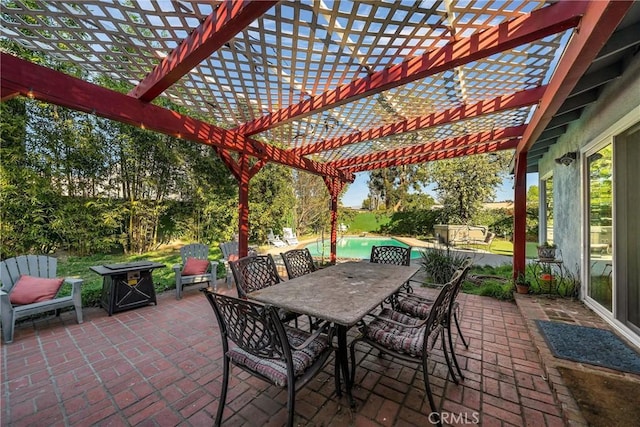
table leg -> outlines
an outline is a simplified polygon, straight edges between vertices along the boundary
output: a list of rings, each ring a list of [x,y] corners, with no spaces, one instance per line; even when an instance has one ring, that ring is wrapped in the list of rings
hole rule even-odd
[[[341,366],[342,370],[342,374],[345,379],[345,385],[347,394],[347,398],[349,402],[351,408],[354,408],[356,406],[353,398],[351,389],[353,384],[350,379],[348,363],[348,359],[347,334],[347,327],[340,325],[337,326],[338,350],[338,362]]]

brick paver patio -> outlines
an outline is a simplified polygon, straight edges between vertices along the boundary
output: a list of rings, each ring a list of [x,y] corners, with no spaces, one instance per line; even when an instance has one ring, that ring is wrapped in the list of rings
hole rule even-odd
[[[85,322],[78,326],[72,313],[63,313],[61,317],[23,323],[17,326],[14,343],[2,346],[2,425],[21,426],[89,425],[96,426],[144,425],[148,426],[211,426],[218,403],[222,371],[220,338],[213,311],[196,287],[189,287],[182,300],[176,302],[173,291],[158,296],[158,304],[108,316],[101,308],[84,308]],[[448,373],[441,350],[436,347],[429,366],[434,394],[446,424],[565,426],[559,404],[547,381],[538,351],[516,304],[483,297],[461,294],[459,298],[463,312],[462,327],[470,342],[468,351],[458,339],[455,347],[466,379],[458,386],[446,377]],[[425,397],[422,373],[415,366],[380,357],[365,345],[359,345],[357,354],[360,361],[354,390],[357,406],[353,411],[334,394],[333,360],[312,383],[296,395],[296,423],[307,426],[429,426],[429,405]],[[281,426],[286,420],[286,392],[233,368],[223,425]]]

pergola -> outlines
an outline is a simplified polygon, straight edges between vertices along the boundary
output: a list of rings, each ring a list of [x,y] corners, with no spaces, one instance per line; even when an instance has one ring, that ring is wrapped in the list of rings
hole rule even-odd
[[[212,146],[239,183],[239,254],[247,254],[249,180],[269,161],[322,176],[331,196],[331,258],[335,261],[338,197],[345,184],[352,181],[356,172],[506,150],[514,151],[515,191],[514,274],[525,270],[526,155],[633,3],[629,1],[494,1],[442,0],[374,2],[354,1],[263,1],[111,0],[82,2],[2,0],[2,36],[23,46],[84,67],[91,75],[104,74],[136,86],[125,95],[2,52],[1,100],[22,95]],[[187,115],[154,105],[152,101],[162,95],[191,112]]]

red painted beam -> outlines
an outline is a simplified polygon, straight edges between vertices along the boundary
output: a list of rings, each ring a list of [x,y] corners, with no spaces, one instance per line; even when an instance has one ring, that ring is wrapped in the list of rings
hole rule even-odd
[[[526,265],[526,192],[526,179],[527,157],[526,152],[516,154],[515,175],[514,200],[514,239],[513,246],[514,250],[513,255],[513,278],[516,279],[519,273],[525,273]]]
[[[328,162],[327,164],[336,168],[349,168],[350,166],[382,161],[390,159],[403,158],[442,151],[446,151],[461,147],[467,147],[494,141],[522,136],[526,128],[526,125],[499,129],[462,136],[423,144],[403,147],[396,149],[381,151],[369,154]]]
[[[218,147],[214,147],[215,151],[226,166],[229,170],[234,176],[237,181],[241,181],[241,174],[240,167],[237,161],[236,161],[228,150]]]
[[[520,138],[514,138],[509,140],[499,141],[494,141],[487,143],[451,149],[424,154],[384,160],[341,168],[344,172],[354,173],[405,165],[416,164],[471,155],[488,153],[516,148]]]
[[[611,1],[598,0],[600,1],[590,1],[581,20],[578,31],[572,36],[566,49],[549,83],[548,88],[533,116],[518,148],[518,152],[528,152],[577,83],[616,28],[634,1],[609,0]]]
[[[1,96],[0,97],[0,101],[3,102],[13,98],[20,95],[20,90],[18,87],[14,87],[6,86],[3,85],[0,89]]]
[[[251,1],[243,1],[227,0],[222,3],[195,29],[150,73],[131,91],[129,95],[147,102],[151,101],[217,50],[278,2],[269,0]]]
[[[244,124],[235,129],[241,134],[250,135],[262,132],[282,123],[326,110],[360,98],[386,90],[489,56],[576,26],[580,22],[580,17],[586,8],[587,2],[565,1],[551,5],[464,38],[449,43],[443,47],[395,65],[324,93],[313,96],[299,103],[279,110],[268,115]]]
[[[320,175],[336,177],[345,181],[353,181],[353,177],[324,164],[315,162],[286,151],[243,136],[239,134],[152,104],[147,103],[118,92],[95,85],[42,66],[2,53],[0,57],[3,65],[0,77],[0,87],[17,87],[23,96],[30,96],[54,104],[80,111],[93,113],[99,116],[136,126],[143,126],[147,129],[212,146],[247,154],[262,160],[271,161]]]
[[[535,88],[497,97],[489,100],[485,100],[469,105],[465,105],[424,116],[414,118],[387,125],[361,132],[358,132],[289,150],[299,155],[306,155],[318,152],[336,149],[343,146],[403,133],[419,130],[434,126],[466,119],[476,118],[484,115],[534,104],[538,102],[546,90],[546,85]]]

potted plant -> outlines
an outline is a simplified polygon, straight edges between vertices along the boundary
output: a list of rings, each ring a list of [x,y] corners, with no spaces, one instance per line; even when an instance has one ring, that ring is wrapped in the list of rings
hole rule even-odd
[[[556,253],[557,245],[547,242],[542,243],[544,244],[538,245],[537,249],[538,253],[538,258],[542,261],[552,261],[556,259]]]
[[[517,293],[522,294],[527,294],[529,293],[530,283],[527,279],[525,274],[523,273],[519,273],[515,280],[516,289]]]

